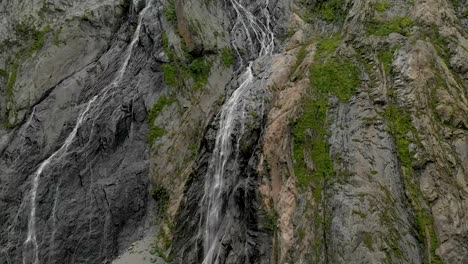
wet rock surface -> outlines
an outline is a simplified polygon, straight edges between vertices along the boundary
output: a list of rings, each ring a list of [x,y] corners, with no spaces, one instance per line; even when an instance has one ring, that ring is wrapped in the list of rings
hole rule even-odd
[[[85,45],[72,39],[66,40],[82,48],[90,48],[90,52],[77,50],[77,53],[69,53],[70,46],[48,47],[53,44],[48,41],[44,49],[61,50],[66,59],[73,61],[71,73],[58,83],[53,85],[45,92],[33,88],[38,82],[35,78],[19,73],[14,92],[17,105],[21,105],[21,96],[25,95],[22,83],[32,83],[30,90],[38,95],[29,98],[30,107],[24,121],[3,135],[0,164],[2,190],[0,196],[1,249],[0,263],[33,263],[35,251],[25,244],[31,207],[30,200],[33,179],[40,164],[59,149],[77,124],[78,116],[89,108],[69,146],[51,159],[39,176],[36,203],[35,235],[37,239],[39,263],[105,263],[142,234],[141,224],[145,218],[149,201],[149,163],[147,110],[152,97],[163,90],[162,76],[152,55],[155,50],[162,49],[160,27],[152,18],[160,16],[156,4],[143,18],[142,35],[132,50],[128,48],[138,20],[138,12],[121,11],[129,14],[113,20],[104,43],[99,48],[90,43]],[[45,75],[44,71],[54,71],[53,76],[62,78],[55,69],[62,70],[64,61],[52,51],[41,50],[39,54],[27,60],[21,68],[40,67],[31,74]],[[84,32],[93,34],[94,30],[102,30],[107,21],[90,22],[94,18],[104,19],[99,6],[89,5],[97,14],[79,22],[79,27],[90,28]],[[34,62],[49,57],[53,58],[44,66],[33,66]],[[120,8],[119,3],[109,2],[107,7]],[[80,12],[71,6],[64,13]],[[95,42],[93,35],[85,37]]]
[[[468,55],[466,1],[370,1],[366,0],[346,1],[201,1],[197,0],[139,1],[50,0],[46,1],[2,1],[0,12],[0,263],[34,263],[36,252],[39,263],[204,263],[393,263],[466,263],[468,259],[467,223],[468,167]],[[216,261],[207,260],[206,220],[210,212],[207,201],[214,158],[227,156],[222,175]],[[252,78],[232,112],[227,152],[218,152],[219,133],[227,126],[223,112],[230,99],[244,82],[251,61]],[[266,27],[274,34],[274,49],[270,56],[260,56],[264,44]],[[33,201],[34,177],[40,169],[36,195]],[[30,223],[32,203],[36,207],[34,226]],[[31,226],[38,246],[30,242]],[[236,13],[235,2],[246,11]]]

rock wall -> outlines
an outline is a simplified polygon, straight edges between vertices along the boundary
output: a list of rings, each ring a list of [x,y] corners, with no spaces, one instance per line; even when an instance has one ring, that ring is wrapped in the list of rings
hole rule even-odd
[[[273,54],[252,64],[253,81],[245,100],[242,122],[236,124],[232,139],[239,147],[238,155],[224,173],[232,186],[224,196],[223,214],[230,219],[224,223],[219,263],[466,263],[468,259],[467,223],[468,139],[468,22],[466,1],[277,0],[265,1],[236,1],[263,23],[268,23],[275,37]],[[199,232],[206,177],[213,154],[223,106],[242,83],[242,75],[249,61],[256,61],[260,44],[250,38],[256,31],[244,24],[249,21],[234,9],[231,1],[169,0],[135,1],[2,1],[0,9],[0,263],[34,263],[34,250],[24,243],[30,234],[31,194],[36,173],[44,162],[53,157],[40,175],[37,191],[35,224],[39,263],[109,263],[120,254],[143,263],[202,263],[204,258],[203,240]],[[60,150],[76,126],[78,132],[65,150]],[[77,126],[78,119],[88,109],[82,123]],[[265,3],[270,17],[265,16]]]

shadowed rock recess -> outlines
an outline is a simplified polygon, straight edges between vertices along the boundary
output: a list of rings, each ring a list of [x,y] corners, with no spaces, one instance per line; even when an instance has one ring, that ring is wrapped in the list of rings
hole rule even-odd
[[[467,0],[47,0],[42,1],[2,0],[0,4],[0,264],[90,263],[227,264],[375,263],[468,264],[468,4]]]

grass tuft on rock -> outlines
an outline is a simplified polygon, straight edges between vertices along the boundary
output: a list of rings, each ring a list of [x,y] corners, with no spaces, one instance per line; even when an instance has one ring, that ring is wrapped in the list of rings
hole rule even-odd
[[[221,59],[223,63],[226,67],[232,66],[235,62],[235,58],[233,50],[230,48],[223,48],[221,51]]]
[[[336,174],[334,170],[333,161],[329,154],[328,133],[328,125],[327,114],[330,106],[328,101],[330,96],[336,96],[343,102],[348,101],[360,85],[360,72],[357,66],[347,59],[342,59],[331,57],[330,56],[340,44],[340,38],[336,36],[322,40],[318,45],[316,56],[316,64],[310,69],[310,77],[312,92],[312,97],[307,99],[303,107],[303,113],[297,121],[293,130],[294,137],[293,141],[294,147],[294,169],[299,187],[307,187],[311,185],[315,189],[314,193],[317,199],[320,199],[322,190],[329,179]],[[313,163],[312,169],[308,164],[307,160],[311,160]]]
[[[177,24],[177,18],[175,1],[173,0],[167,0],[167,3],[165,7],[164,8],[164,14],[167,20],[168,21],[174,25]]]
[[[381,36],[387,36],[391,33],[398,33],[404,35],[408,35],[409,29],[413,26],[413,22],[409,18],[405,17],[398,17],[386,22],[378,20],[373,20],[369,23],[368,28],[368,32],[370,35]]]
[[[150,128],[150,132],[148,140],[151,145],[156,139],[161,137],[165,135],[166,131],[162,128],[159,127],[154,124],[155,120],[157,117],[163,110],[166,106],[170,106],[171,105],[175,102],[175,99],[169,98],[162,96],[156,103],[151,110],[148,116],[148,119]]]

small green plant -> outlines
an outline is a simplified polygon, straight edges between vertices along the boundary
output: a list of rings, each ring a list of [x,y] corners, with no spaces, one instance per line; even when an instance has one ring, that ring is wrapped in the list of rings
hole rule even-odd
[[[154,121],[156,118],[162,111],[166,106],[168,106],[172,105],[175,101],[175,99],[169,98],[164,96],[162,97],[161,97],[153,107],[150,112],[149,115],[149,121],[150,123]]]
[[[330,38],[322,40],[318,45],[315,59],[316,63],[311,69],[310,77],[312,92],[312,98],[309,98],[304,104],[302,114],[295,124],[293,132],[294,136],[293,142],[294,146],[294,169],[299,187],[306,187],[312,185],[316,200],[320,200],[322,196],[322,191],[327,183],[336,173],[334,169],[334,163],[330,155],[329,145],[327,140],[328,134],[328,126],[327,115],[329,108],[328,98],[335,95],[343,102],[348,101],[355,92],[360,83],[360,72],[357,66],[345,59],[340,59],[329,56],[339,47],[340,39],[337,35]],[[309,155],[314,164],[314,170],[312,171],[307,167],[305,155]]]
[[[340,20],[344,15],[344,4],[345,4],[344,0],[328,0],[330,1],[325,1],[321,2],[318,6],[318,11],[321,16],[322,19],[328,22],[334,22]]]
[[[266,214],[265,220],[263,225],[266,230],[269,230],[275,232],[278,230],[278,214],[274,209],[270,209]]]
[[[367,214],[363,212],[355,210],[352,210],[352,214],[354,215],[358,215],[359,217],[363,218],[363,219],[367,217]]]
[[[17,76],[17,74],[19,67],[18,65],[14,65],[11,73],[8,78],[7,87],[7,96],[11,98],[14,94],[14,87],[16,82]]]
[[[199,90],[203,88],[203,87],[208,81],[209,76],[211,71],[211,63],[210,63],[206,60],[202,58],[198,58],[194,60],[193,60],[191,64],[189,65],[189,69],[192,77],[195,82],[194,88],[195,90]]]
[[[291,71],[291,73],[295,73],[295,72],[302,63],[307,55],[307,46],[305,45],[304,44],[298,52],[296,56],[296,62]]]
[[[386,22],[375,20],[371,21],[368,28],[368,32],[370,35],[381,36],[386,36],[390,34],[391,33],[397,33],[401,34],[406,35],[409,33],[409,28],[413,27],[413,23],[409,18],[405,17],[397,17],[390,21]]]
[[[374,4],[374,8],[379,12],[384,12],[390,8],[391,6],[392,5],[388,2],[379,2]]]
[[[393,59],[393,53],[388,51],[382,51],[384,52],[380,52],[378,57],[382,64],[383,64],[385,72],[388,75],[390,75],[391,71],[391,66]]]
[[[316,54],[315,56],[316,60],[320,60],[329,55],[336,50],[339,46],[342,40],[341,36],[337,35],[333,35],[331,36],[323,39],[318,43],[317,48]]]
[[[149,142],[152,143],[158,138],[163,137],[166,133],[166,131],[164,129],[157,126],[153,126],[151,129],[149,136]]]
[[[316,65],[311,69],[311,81],[314,88],[318,90],[318,92],[324,95],[336,95],[343,101],[347,101],[356,90],[360,83],[360,79],[359,78],[360,72],[356,65],[345,60],[340,60],[332,58],[325,63]]]
[[[163,187],[159,186],[153,186],[153,188],[151,194],[152,198],[157,202],[158,202],[161,208],[163,208],[166,206],[169,199],[169,194],[167,190]]]
[[[8,72],[6,70],[2,69],[0,69],[0,76],[6,78],[8,78]]]
[[[165,64],[162,66],[162,70],[164,74],[164,79],[166,84],[173,87],[177,87],[179,83],[177,76],[178,74],[177,69],[174,65],[170,64]]]
[[[169,39],[166,33],[167,32],[163,32],[162,40],[163,44],[163,47],[165,52],[168,57],[169,61],[173,61],[175,60],[175,56],[173,51],[172,50],[169,46]]]
[[[43,48],[45,42],[45,38],[47,34],[51,32],[50,26],[46,26],[43,30],[38,30],[33,24],[34,19],[30,19],[19,23],[15,25],[15,30],[16,34],[28,47],[29,51],[25,48],[21,49],[16,56],[18,58],[24,56],[22,55],[27,55],[31,56],[37,51]]]
[[[223,63],[226,67],[232,66],[235,62],[235,58],[233,50],[230,48],[223,48],[221,51],[221,59]]]
[[[51,30],[50,26],[47,26],[44,30],[40,31],[37,31],[35,35],[35,40],[33,44],[29,53],[30,57],[31,56],[36,52],[43,48],[43,47],[45,43],[45,37],[49,32],[50,34]]]
[[[173,0],[167,0],[167,3],[165,7],[164,8],[164,13],[167,20],[168,21],[174,25],[177,23],[177,18],[175,1]]]
[[[150,132],[148,140],[151,145],[156,139],[165,135],[166,131],[162,128],[159,127],[154,124],[154,122],[157,116],[161,113],[164,108],[165,107],[170,105],[175,102],[175,100],[162,96],[158,101],[153,107],[150,112],[148,118],[150,128]]]

